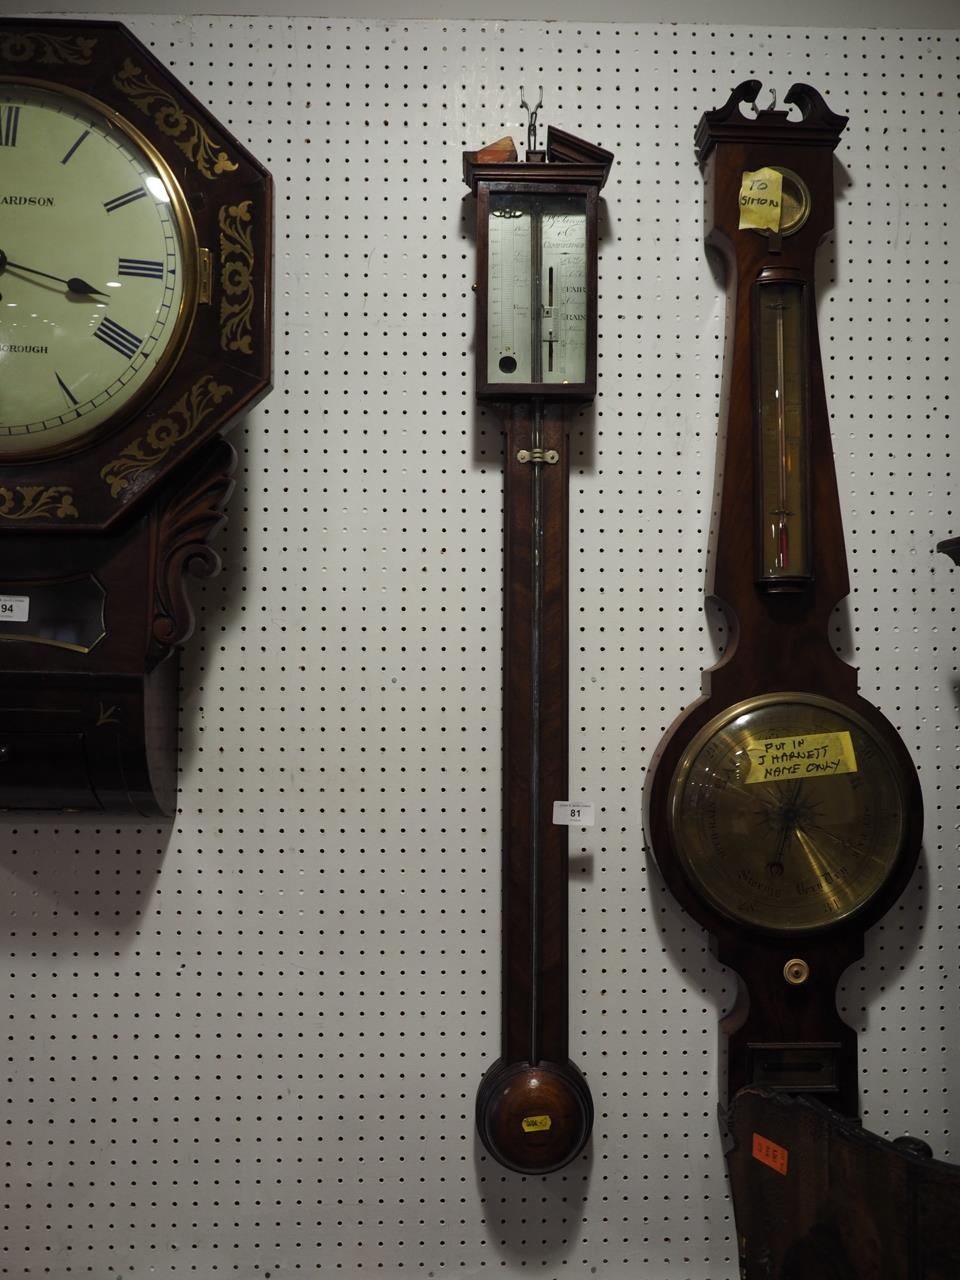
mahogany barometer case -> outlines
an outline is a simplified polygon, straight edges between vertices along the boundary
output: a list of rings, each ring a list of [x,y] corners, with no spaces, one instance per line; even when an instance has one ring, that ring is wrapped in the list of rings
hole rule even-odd
[[[594,396],[597,364],[598,199],[614,158],[610,152],[550,126],[545,151],[535,146],[537,108],[531,112],[526,155],[521,161],[510,138],[464,155],[464,177],[475,198],[477,238],[477,395],[501,420],[505,440],[504,517],[503,753],[501,1053],[481,1080],[477,1098],[477,1132],[490,1155],[506,1167],[527,1174],[551,1173],[575,1159],[589,1140],[594,1108],[587,1082],[568,1054],[567,828],[555,819],[555,805],[568,799],[568,503],[570,414]]]
[[[816,249],[834,225],[833,155],[845,123],[809,85],[793,85],[782,108],[757,109],[759,81],[740,84],[725,105],[704,114],[695,137],[704,182],[707,243],[719,252],[727,267],[731,330],[726,371],[728,391],[718,457],[720,502],[708,586],[729,620],[729,641],[721,661],[703,676],[703,696],[680,716],[657,749],[646,783],[647,832],[659,867],[677,899],[715,938],[719,958],[741,976],[739,999],[723,1021],[727,1052],[724,1102],[746,1084],[816,1095],[844,1114],[857,1114],[856,1034],[836,1012],[836,986],[844,970],[863,954],[863,932],[890,908],[914,871],[920,847],[922,808],[917,772],[895,727],[857,689],[857,672],[836,654],[830,638],[830,616],[849,588],[816,319],[814,265]]]

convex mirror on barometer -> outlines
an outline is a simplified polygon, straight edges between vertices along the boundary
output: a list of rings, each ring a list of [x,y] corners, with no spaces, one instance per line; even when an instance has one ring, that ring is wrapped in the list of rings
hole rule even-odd
[[[476,198],[477,258],[476,395],[501,418],[505,441],[505,605],[504,644],[501,1055],[483,1077],[477,1100],[477,1129],[486,1148],[503,1166],[526,1173],[543,1173],[565,1166],[584,1147],[592,1128],[593,1106],[585,1079],[568,1057],[567,894],[567,826],[554,822],[554,804],[568,800],[567,530],[568,478],[568,406],[590,402],[596,386],[598,195],[613,161],[610,153],[549,127],[545,152],[536,148],[537,104],[529,113],[527,157],[521,162],[510,137],[464,156],[464,178]]]

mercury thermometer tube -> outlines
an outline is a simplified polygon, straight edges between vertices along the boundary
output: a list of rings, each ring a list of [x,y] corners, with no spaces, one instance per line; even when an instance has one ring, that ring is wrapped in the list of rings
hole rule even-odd
[[[769,587],[787,586],[809,579],[811,571],[808,519],[808,459],[805,348],[806,295],[803,282],[761,278],[756,284],[756,373],[759,458],[759,491],[760,581]]]

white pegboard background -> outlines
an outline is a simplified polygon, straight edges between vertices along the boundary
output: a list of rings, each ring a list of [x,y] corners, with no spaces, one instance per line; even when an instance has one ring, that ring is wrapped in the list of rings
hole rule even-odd
[[[644,857],[639,805],[644,770],[665,726],[696,693],[719,631],[703,611],[704,549],[712,495],[724,293],[701,248],[702,190],[691,141],[698,117],[749,76],[779,90],[806,80],[851,121],[838,148],[837,234],[822,251],[820,305],[825,369],[854,590],[837,619],[836,643],[861,669],[861,687],[899,727],[920,768],[928,817],[922,869],[844,984],[841,1006],[861,1033],[863,1118],[877,1133],[926,1135],[939,1156],[960,1162],[960,1061],[956,574],[934,543],[960,529],[953,503],[951,354],[960,323],[959,33],[573,23],[135,17],[126,21],[274,172],[277,193],[276,391],[233,437],[242,455],[218,580],[195,587],[199,623],[183,664],[181,813],[171,828],[8,822],[0,866],[7,988],[0,1276],[115,1279],[197,1276],[591,1274],[606,1280],[734,1280],[735,1250],[715,1115],[716,1022],[734,987]],[[506,1173],[479,1151],[472,1120],[476,1085],[499,1040],[500,432],[472,400],[473,249],[460,152],[522,128],[518,89],[543,83],[546,120],[615,152],[601,253],[599,398],[574,426],[571,496],[571,794],[597,803],[600,821],[571,846],[571,1054],[586,1073],[598,1108],[594,1139],[580,1161],[544,1179]]]

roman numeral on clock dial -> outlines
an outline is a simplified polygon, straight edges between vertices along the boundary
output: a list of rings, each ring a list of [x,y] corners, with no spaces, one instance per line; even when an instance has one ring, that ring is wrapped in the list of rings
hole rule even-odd
[[[164,265],[161,261],[145,260],[121,257],[118,261],[118,274],[122,276],[141,278],[162,279],[164,274]]]
[[[131,360],[141,345],[142,339],[108,317],[104,317],[94,332],[94,336],[119,353]]]
[[[20,115],[20,105],[11,105],[0,109],[0,146],[16,147]]]
[[[145,198],[147,193],[143,187],[138,187],[104,202],[104,208],[108,213],[112,213],[142,198]]]

